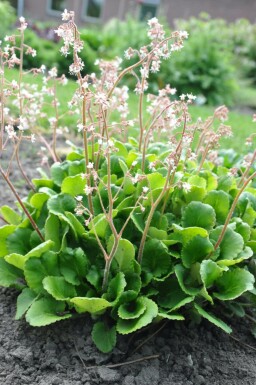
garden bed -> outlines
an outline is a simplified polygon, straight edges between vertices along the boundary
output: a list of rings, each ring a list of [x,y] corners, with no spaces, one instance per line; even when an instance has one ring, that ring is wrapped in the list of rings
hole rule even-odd
[[[1,365],[0,372],[0,384],[7,385],[24,385],[28,384],[57,385],[119,384],[130,385],[200,385],[204,384],[219,385],[252,385],[256,383],[256,368],[255,364],[256,356],[255,341],[245,320],[232,319],[233,335],[229,336],[209,323],[203,322],[199,325],[190,325],[185,323],[169,322],[159,332],[152,336],[162,325],[154,326],[134,335],[132,339],[128,337],[119,339],[117,346],[112,353],[108,354],[99,353],[92,341],[90,334],[92,325],[89,316],[80,317],[43,328],[32,328],[23,321],[14,321],[16,299],[18,294],[15,290],[0,288],[0,313],[1,317],[0,328],[1,343],[0,352]],[[21,159],[30,177],[36,173],[36,167],[40,165],[36,155],[39,144],[30,151],[29,159],[25,152],[21,150]],[[12,171],[12,178],[23,198],[28,191],[25,187],[19,172],[15,166]],[[11,195],[1,179],[1,193],[0,204],[11,204]],[[117,366],[130,361],[133,363]],[[145,343],[148,337],[152,337]]]
[[[247,347],[242,343],[256,345],[244,321],[235,320],[233,327],[234,331],[233,335],[239,342],[233,339],[228,335],[211,325],[203,322],[200,326],[191,326],[181,323],[170,322],[158,333],[133,354],[131,353],[138,345],[152,335],[156,329],[152,328],[142,333],[135,335],[132,341],[128,338],[120,339],[118,345],[111,354],[103,354],[98,352],[91,339],[90,333],[91,325],[89,317],[71,320],[43,328],[32,328],[23,321],[14,321],[16,292],[0,288],[0,310],[1,318],[0,329],[1,341],[0,356],[1,360],[0,383],[4,385],[24,385],[28,384],[53,385],[84,385],[94,384],[155,385],[200,385],[204,384],[221,385],[252,385],[256,383],[256,369],[255,364],[256,352],[253,348]],[[133,360],[137,362],[126,365],[108,368],[107,365],[122,363]],[[146,359],[154,354],[157,358]]]

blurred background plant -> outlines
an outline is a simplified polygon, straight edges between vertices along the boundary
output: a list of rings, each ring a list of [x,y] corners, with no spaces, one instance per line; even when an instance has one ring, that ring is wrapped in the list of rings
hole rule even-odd
[[[16,12],[15,10],[8,1],[1,1],[0,4],[0,40],[5,36],[7,32],[11,29],[15,22],[16,18]]]
[[[204,118],[212,114],[212,110],[206,105],[215,105],[226,104],[234,110],[230,115],[230,124],[233,124],[235,133],[232,143],[236,149],[240,149],[240,143],[252,129],[251,114],[256,105],[256,25],[245,19],[241,19],[231,22],[221,19],[212,18],[205,12],[196,17],[175,20],[172,29],[189,31],[189,38],[183,50],[179,53],[173,52],[171,60],[163,62],[161,74],[150,74],[149,81],[150,85],[149,92],[153,93],[164,84],[168,83],[173,87],[177,88],[177,95],[184,93],[191,92],[197,96],[196,105],[191,107],[191,113]],[[87,24],[86,28],[80,29],[81,38],[84,42],[84,48],[80,56],[85,63],[83,75],[94,72],[98,74],[99,68],[95,64],[96,59],[112,59],[118,56],[123,58],[123,68],[129,62],[123,57],[128,45],[136,49],[147,44],[148,40],[145,25],[146,21],[141,21],[137,18],[127,15],[125,20],[113,19],[104,24]],[[56,65],[59,74],[63,73],[71,79],[65,91],[61,91],[60,98],[67,99],[66,94],[69,94],[69,87],[74,88],[74,83],[67,69],[72,59],[60,54],[60,43],[54,31],[56,25],[54,21],[41,22],[35,21],[29,23],[29,27],[26,33],[26,43],[37,51],[37,55],[33,57],[29,55],[24,55],[24,68],[39,67],[43,64],[49,69]],[[15,11],[7,1],[1,1],[0,6],[0,15],[2,21],[0,27],[0,40],[13,29],[15,20]],[[165,25],[166,34],[171,34],[171,29],[166,20],[162,17],[161,23]],[[132,88],[135,84],[135,80],[131,77],[128,83]],[[66,125],[72,126],[72,117],[68,117]],[[12,70],[11,78],[15,77],[15,70]],[[226,145],[232,144],[227,139]],[[131,98],[130,103],[132,108],[133,99]]]

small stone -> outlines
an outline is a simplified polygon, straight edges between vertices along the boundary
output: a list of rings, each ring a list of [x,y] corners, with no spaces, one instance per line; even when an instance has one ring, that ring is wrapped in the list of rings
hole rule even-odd
[[[62,380],[60,378],[56,377],[54,379],[53,377],[52,384],[53,385],[61,385],[62,384]]]
[[[206,384],[205,378],[201,375],[197,375],[195,378],[195,381],[196,385],[202,385]]]
[[[159,377],[160,377],[158,368],[151,366],[153,367],[144,367],[136,378],[136,385],[147,384],[153,385],[157,385],[159,381]]]
[[[134,376],[128,375],[124,378],[122,385],[135,385],[135,380]]]
[[[193,367],[194,363],[191,355],[190,353],[187,357],[186,363],[188,365],[186,366]]]
[[[30,362],[32,360],[33,356],[33,355],[30,349],[21,346],[9,353],[12,355],[12,356],[26,362]]]
[[[101,367],[99,368],[98,369],[98,373],[101,379],[105,381],[106,383],[110,383],[115,381],[119,381],[121,376],[116,370],[110,369],[105,367]]]

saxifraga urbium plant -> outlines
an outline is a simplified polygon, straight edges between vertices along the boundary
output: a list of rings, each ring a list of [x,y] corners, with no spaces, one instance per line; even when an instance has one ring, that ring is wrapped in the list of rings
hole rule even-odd
[[[241,162],[229,167],[219,163],[219,158],[215,150],[221,137],[232,134],[230,127],[223,124],[229,112],[224,105],[216,109],[213,116],[204,121],[191,122],[188,107],[195,97],[189,94],[174,98],[175,90],[168,85],[156,95],[146,95],[149,73],[159,71],[161,59],[169,59],[171,52],[182,48],[186,32],[175,32],[169,37],[165,37],[162,27],[155,18],[149,21],[149,45],[137,52],[130,48],[125,53],[126,57],[138,56],[137,63],[121,71],[119,59],[109,62],[99,61],[101,77],[80,75],[84,65],[79,56],[82,47],[73,12],[64,11],[63,16],[64,23],[55,32],[65,40],[61,53],[73,55],[73,63],[68,70],[77,77],[78,87],[68,107],[81,110],[77,126],[83,137],[83,149],[75,146],[61,163],[55,144],[59,126],[58,102],[56,95],[56,82],[65,83],[65,77],[58,78],[55,68],[50,70],[41,91],[35,88],[29,91],[23,81],[22,59],[24,54],[36,53],[24,44],[25,19],[21,18],[19,32],[20,47],[15,48],[15,36],[6,38],[11,44],[1,50],[1,137],[0,146],[3,159],[8,143],[13,144],[13,152],[7,168],[0,166],[0,173],[17,200],[19,213],[7,206],[1,207],[1,217],[5,223],[0,229],[0,285],[21,290],[17,300],[16,320],[24,317],[31,326],[43,326],[72,317],[79,313],[90,313],[95,321],[92,331],[93,341],[102,352],[109,352],[116,345],[116,333],[127,335],[159,320],[183,320],[190,317],[205,318],[230,334],[231,328],[216,315],[216,307],[232,314],[245,315],[244,304],[255,303],[255,260],[253,255],[256,250],[256,192],[254,187],[256,151],[250,152]],[[19,147],[22,140],[35,140],[35,126],[48,121],[41,109],[44,102],[54,106],[55,116],[47,118],[54,132],[51,144],[44,139],[53,161],[49,176],[42,172],[42,178],[29,181],[19,159]],[[16,160],[31,189],[27,197],[22,200],[11,179],[10,170]],[[123,85],[127,74],[137,77],[138,111],[133,118],[129,115],[127,86]],[[5,78],[5,68],[16,64],[21,68],[18,81],[8,82]],[[35,75],[45,69],[31,70]],[[17,48],[21,52],[18,60],[15,53]],[[53,99],[44,101],[45,94]],[[254,142],[252,134],[247,143]]]

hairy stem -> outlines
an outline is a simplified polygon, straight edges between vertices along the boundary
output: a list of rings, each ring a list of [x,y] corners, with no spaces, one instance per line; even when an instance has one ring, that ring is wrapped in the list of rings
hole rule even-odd
[[[256,149],[253,154],[252,158],[243,175],[242,176],[242,177],[239,183],[239,187],[241,187],[243,184],[246,178],[247,178],[251,168],[253,165],[256,159]]]
[[[154,213],[158,205],[162,199],[166,192],[168,187],[171,170],[171,168],[169,165],[168,172],[166,178],[165,184],[160,194],[156,200],[151,206],[151,207],[146,223],[142,236],[141,242],[139,247],[138,256],[138,261],[141,265],[142,261],[143,253],[146,240],[148,232],[153,216]]]
[[[19,142],[17,147],[16,148],[15,155],[16,153],[16,160],[19,168],[23,177],[26,181],[28,185],[32,190],[33,191],[35,192],[36,191],[33,185],[27,176],[24,170],[20,161],[19,154],[19,146],[20,142]]]
[[[215,250],[218,248],[222,241],[225,234],[226,230],[231,218],[237,204],[239,198],[249,183],[250,181],[256,177],[256,170],[244,183],[244,184],[239,191],[234,200],[232,204],[221,232],[219,237],[216,243],[214,248]]]
[[[0,86],[1,84],[0,94],[0,98],[1,116],[1,123],[0,121],[1,126],[0,145],[0,152],[2,152],[4,148],[4,108],[4,71],[3,58],[1,53],[0,58],[0,65],[1,75],[1,79]]]
[[[31,215],[26,208],[19,195],[14,186],[10,180],[6,175],[3,170],[1,166],[0,167],[0,173],[8,185],[18,201],[24,212],[28,218],[32,226],[39,236],[42,241],[44,242],[44,238],[37,225]]]
[[[58,156],[56,151],[57,135],[57,130],[59,117],[58,112],[57,96],[56,89],[56,79],[54,79],[54,84],[53,88],[54,92],[54,99],[53,101],[55,113],[56,122],[54,123],[53,130],[53,151],[54,155],[57,160],[57,161],[61,161],[60,160]]]

